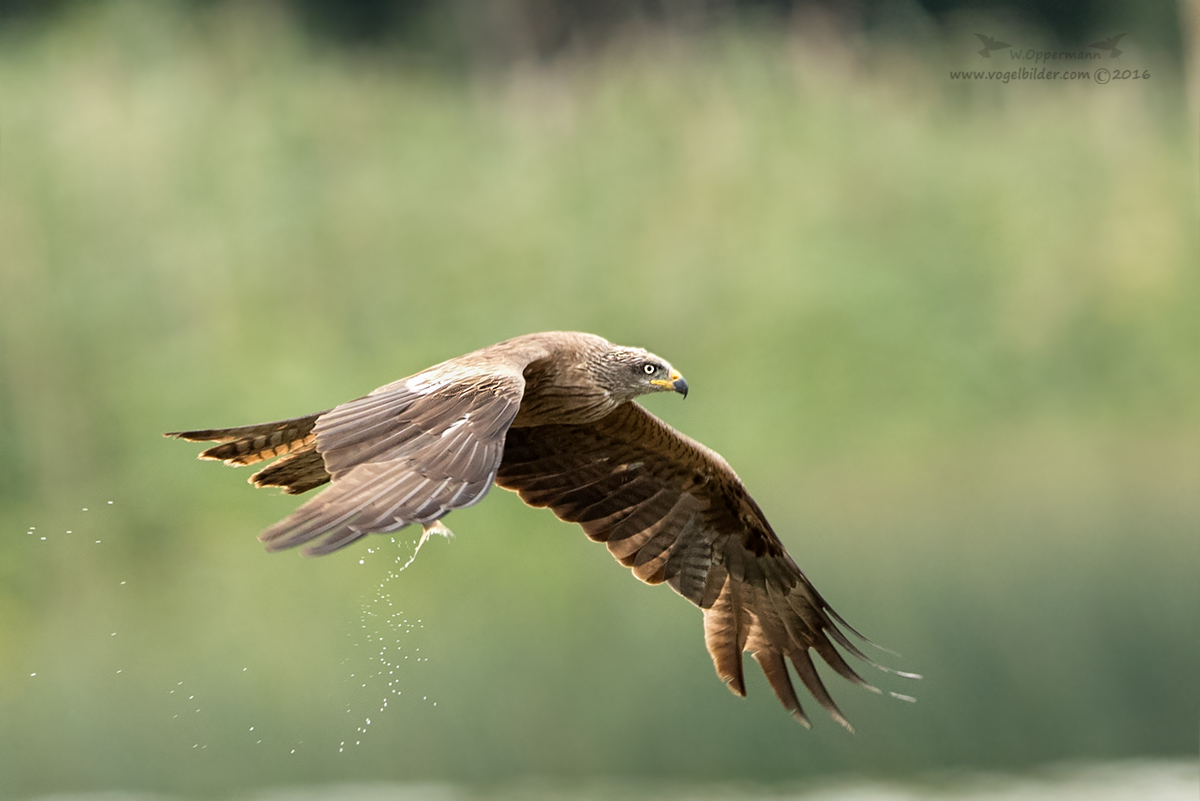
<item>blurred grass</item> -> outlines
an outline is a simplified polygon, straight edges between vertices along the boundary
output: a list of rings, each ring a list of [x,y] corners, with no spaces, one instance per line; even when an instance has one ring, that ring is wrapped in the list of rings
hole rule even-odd
[[[1197,155],[1171,72],[1137,86],[951,84],[941,48],[839,48],[765,31],[627,44],[595,59],[472,77],[438,73],[394,55],[350,55],[313,46],[264,8],[240,7],[197,16],[143,4],[101,4],[37,35],[8,31],[0,43],[0,226],[0,774],[6,795],[109,787],[210,795],[275,783],[432,779],[487,783],[533,776],[785,781],[833,772],[891,776],[944,767],[1017,770],[1051,761],[1196,754],[1199,588],[1195,580],[1199,515]],[[665,590],[641,586],[578,532],[502,493],[448,521],[459,539],[429,544],[414,567],[386,584],[393,607],[421,625],[405,635],[402,694],[376,715],[383,684],[357,687],[372,647],[358,621],[394,562],[390,542],[317,561],[263,554],[253,535],[296,503],[245,488],[241,474],[193,461],[194,448],[159,440],[158,431],[274,419],[322,409],[424,366],[521,332],[584,329],[664,354],[689,377],[687,404],[655,397],[652,411],[723,453],[742,475],[807,573],[851,623],[907,656],[896,666],[925,673],[915,707],[835,688],[859,734],[798,730],[755,676],[748,702],[731,698],[712,675],[695,610]]]

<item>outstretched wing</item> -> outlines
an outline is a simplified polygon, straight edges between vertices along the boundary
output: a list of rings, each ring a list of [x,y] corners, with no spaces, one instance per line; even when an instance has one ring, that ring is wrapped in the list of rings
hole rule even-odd
[[[839,722],[850,727],[819,678],[809,653],[813,649],[838,673],[854,683],[877,692],[848,665],[833,644],[866,661],[871,662],[838,627],[837,622],[859,637],[829,606],[795,564],[732,469],[719,455],[671,428],[638,405],[629,402],[604,419],[589,425],[520,428],[510,431],[496,482],[533,506],[548,506],[561,520],[579,523],[591,539],[606,543],[610,552],[640,579],[651,584],[664,582],[704,611],[705,640],[720,678],[739,696],[745,695],[742,653],[747,651],[756,659],[781,703],[802,723],[809,726],[792,684],[784,659],[789,659],[809,693]]]
[[[430,524],[450,511],[477,503],[487,493],[501,460],[506,433],[519,408],[525,385],[520,365],[480,365],[476,370],[450,362],[381,388],[367,396],[339,406],[317,418],[313,431],[316,447],[332,480],[332,486],[259,535],[269,550],[279,550],[319,539],[304,550],[309,555],[327,554],[369,533],[394,531],[413,523]]]

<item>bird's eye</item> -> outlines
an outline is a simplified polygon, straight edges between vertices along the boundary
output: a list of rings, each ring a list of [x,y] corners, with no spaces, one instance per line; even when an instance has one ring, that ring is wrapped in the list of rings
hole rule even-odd
[[[652,375],[658,370],[658,366],[652,363],[648,363],[643,366],[643,371],[648,375]]]

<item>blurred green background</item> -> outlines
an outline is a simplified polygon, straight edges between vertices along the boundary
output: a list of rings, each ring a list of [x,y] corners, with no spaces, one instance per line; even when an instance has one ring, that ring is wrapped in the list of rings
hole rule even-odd
[[[392,47],[345,48],[315,39],[278,6],[101,3],[0,30],[0,795],[116,789],[211,797],[306,783],[439,781],[484,788],[527,782],[787,783],[831,776],[902,778],[949,770],[1028,771],[1050,763],[1196,757],[1200,714],[1200,357],[1197,150],[1179,54],[1130,43],[1121,63],[1153,77],[1108,83],[950,81],[949,69],[981,69],[972,27],[922,29],[918,37],[832,35],[818,25],[730,25],[624,36],[583,54],[513,60],[493,69],[451,66]],[[415,538],[405,531],[320,559],[264,554],[254,535],[298,502],[244,485],[248,473],[194,460],[199,447],[160,439],[160,431],[261,422],[327,408],[439,361],[520,333],[580,329],[663,354],[689,377],[690,398],[649,398],[650,410],[722,453],[735,466],[808,576],[855,627],[904,655],[883,660],[927,675],[920,683],[879,676],[884,688],[919,696],[912,706],[829,681],[858,734],[819,718],[812,733],[793,724],[756,673],[742,701],[720,686],[704,648],[698,611],[664,588],[644,587],[578,531],[500,491],[448,519],[458,538],[432,541],[402,574]],[[1002,32],[1040,48],[1034,27]]]

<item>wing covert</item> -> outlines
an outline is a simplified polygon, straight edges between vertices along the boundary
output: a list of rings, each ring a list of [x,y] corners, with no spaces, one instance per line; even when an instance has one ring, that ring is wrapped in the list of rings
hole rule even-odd
[[[320,539],[304,551],[309,555],[327,554],[365,535],[395,531],[413,523],[430,524],[452,510],[478,503],[489,489],[503,453],[505,435],[520,406],[525,383],[519,369],[499,370],[494,368],[476,373],[433,369],[386,386],[362,398],[341,405],[318,418],[314,430],[317,448],[333,481],[332,486],[259,535],[269,550],[279,550]]]

